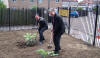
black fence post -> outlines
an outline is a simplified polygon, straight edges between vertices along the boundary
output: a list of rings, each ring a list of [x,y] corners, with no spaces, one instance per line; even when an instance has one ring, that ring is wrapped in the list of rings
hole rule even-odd
[[[10,17],[10,7],[8,10],[9,22],[9,32],[11,30],[11,26]]]
[[[68,32],[68,36],[70,33],[70,17],[71,7],[69,7],[69,21]]]
[[[0,14],[1,12],[0,17],[0,27],[2,27],[2,18],[3,12],[2,14],[3,11],[2,10],[4,9],[0,8]]]
[[[96,15],[95,26],[94,35],[93,46],[95,46],[95,45],[96,33],[97,26],[98,14],[98,4],[96,7]]]
[[[36,15],[39,15],[40,17],[39,13],[40,15],[40,10],[38,6],[37,5],[37,10]],[[38,26],[38,22],[37,19],[35,25]]]
[[[48,0],[48,12],[50,8],[50,0]],[[51,22],[49,18],[50,18],[49,15],[49,11],[48,14],[48,22]]]
[[[58,15],[59,13],[59,6],[58,8]]]
[[[44,17],[44,7],[43,9],[43,19]]]

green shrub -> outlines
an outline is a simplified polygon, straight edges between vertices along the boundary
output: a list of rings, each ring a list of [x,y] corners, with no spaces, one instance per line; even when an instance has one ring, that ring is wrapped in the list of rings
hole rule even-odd
[[[77,10],[83,10],[83,8],[82,7],[78,7]]]
[[[24,36],[26,43],[26,45],[31,45],[35,43],[36,43],[36,38],[37,34],[36,33],[32,34],[30,33],[26,33]]]
[[[94,7],[93,10],[96,11],[96,9],[98,8]]]

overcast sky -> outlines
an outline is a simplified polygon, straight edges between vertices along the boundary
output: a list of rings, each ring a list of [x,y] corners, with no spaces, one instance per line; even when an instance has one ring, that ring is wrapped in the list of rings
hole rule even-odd
[[[83,0],[78,0],[78,2],[82,1]]]

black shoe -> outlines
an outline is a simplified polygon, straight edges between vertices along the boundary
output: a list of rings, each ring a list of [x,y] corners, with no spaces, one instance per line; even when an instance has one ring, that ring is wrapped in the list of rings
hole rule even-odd
[[[59,54],[59,51],[54,51],[54,54]]]
[[[58,51],[54,49],[54,50],[51,51]],[[61,49],[60,47],[59,52]]]
[[[43,41],[45,40],[44,38]]]
[[[50,55],[51,56],[59,56],[59,51],[55,51],[53,50]]]

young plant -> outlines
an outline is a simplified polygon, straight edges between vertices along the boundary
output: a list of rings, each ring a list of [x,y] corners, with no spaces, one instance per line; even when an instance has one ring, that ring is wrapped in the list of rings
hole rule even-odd
[[[43,56],[40,58],[46,58],[46,56],[58,56],[60,54],[54,54],[54,51],[45,51],[44,49],[40,49],[35,51],[41,54],[39,55]]]
[[[46,58],[46,57],[48,54],[48,52],[43,49],[40,49],[38,50],[35,51],[41,54],[39,55],[43,56],[40,58]]]
[[[24,36],[26,43],[26,45],[29,45],[36,42],[36,38],[37,34],[35,32],[34,34],[30,33],[26,33]]]
[[[48,51],[48,55],[53,56],[58,56],[60,54],[55,54],[54,51]]]

